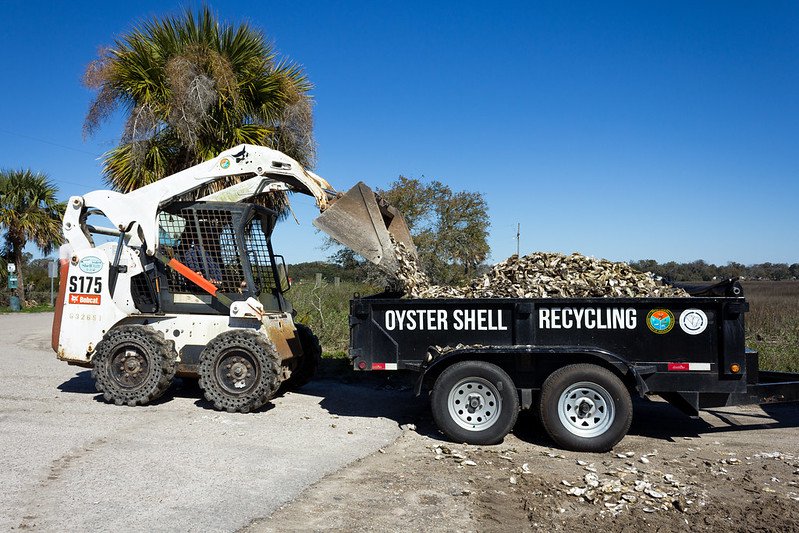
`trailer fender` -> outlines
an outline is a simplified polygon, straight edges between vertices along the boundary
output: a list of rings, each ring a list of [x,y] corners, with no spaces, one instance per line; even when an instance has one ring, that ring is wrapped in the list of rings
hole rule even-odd
[[[414,390],[416,396],[420,395],[425,380],[428,375],[439,373],[452,364],[465,360],[478,359],[489,361],[496,356],[521,355],[559,355],[564,357],[564,364],[568,364],[568,356],[597,358],[613,367],[623,376],[631,375],[635,383],[635,389],[642,398],[650,391],[643,377],[656,371],[655,365],[636,365],[613,353],[596,347],[560,346],[553,347],[531,346],[480,346],[457,349],[441,353],[431,346],[429,353],[433,355],[428,362],[420,367],[420,371]]]

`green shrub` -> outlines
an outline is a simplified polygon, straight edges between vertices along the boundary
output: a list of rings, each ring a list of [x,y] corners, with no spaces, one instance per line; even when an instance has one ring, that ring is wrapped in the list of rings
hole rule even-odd
[[[305,281],[294,284],[286,296],[297,312],[295,321],[308,325],[319,338],[326,357],[346,357],[349,344],[349,303],[354,294],[358,293],[366,295],[378,292],[376,288],[365,284],[352,282],[342,282],[337,286],[330,282],[323,280],[320,286],[316,286],[315,281]]]

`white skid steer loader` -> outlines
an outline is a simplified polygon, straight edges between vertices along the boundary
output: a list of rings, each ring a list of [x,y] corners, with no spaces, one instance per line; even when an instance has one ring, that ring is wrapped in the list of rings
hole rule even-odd
[[[264,147],[239,145],[213,159],[126,194],[102,190],[70,198],[63,221],[65,242],[61,250],[59,291],[52,331],[52,345],[59,359],[75,365],[91,367],[96,386],[107,401],[122,405],[144,405],[166,392],[174,376],[197,377],[206,398],[219,410],[249,412],[270,401],[280,386],[299,387],[311,378],[321,358],[319,342],[309,327],[293,322],[294,311],[283,295],[290,287],[282,256],[275,255],[270,239],[278,215],[273,211],[245,201],[265,191],[293,191],[313,196],[322,214],[313,223],[341,243],[390,272],[397,268],[393,240],[416,252],[402,215],[360,182],[345,194],[338,193],[325,181],[283,153]],[[237,183],[193,202],[184,199],[203,185],[233,182]],[[110,221],[112,228],[91,224],[94,216]],[[107,243],[95,244],[101,235]]]

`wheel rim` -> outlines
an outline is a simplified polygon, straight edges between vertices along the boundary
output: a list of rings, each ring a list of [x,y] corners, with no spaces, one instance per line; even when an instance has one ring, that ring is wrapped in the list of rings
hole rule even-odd
[[[110,375],[118,385],[124,388],[131,389],[135,388],[143,384],[146,380],[149,374],[150,367],[148,359],[141,348],[134,346],[127,346],[117,351],[112,358],[110,368]]]
[[[570,386],[561,394],[558,404],[558,412],[561,423],[569,432],[579,437],[587,438],[599,436],[609,429],[615,418],[615,404],[612,397],[604,387],[592,382],[580,382]]]
[[[222,352],[218,360],[215,371],[217,380],[221,387],[227,392],[234,395],[245,394],[254,388],[260,380],[260,367],[255,358],[251,353],[238,349],[232,349]]]
[[[488,380],[478,377],[468,377],[458,382],[450,391],[448,398],[448,408],[451,418],[461,427],[470,431],[482,431],[494,425],[499,418],[502,410],[502,402],[497,388]]]

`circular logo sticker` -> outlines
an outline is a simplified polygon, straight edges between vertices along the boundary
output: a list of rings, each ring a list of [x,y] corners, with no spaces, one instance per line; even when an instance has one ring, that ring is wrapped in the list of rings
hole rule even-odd
[[[681,313],[679,320],[680,328],[686,333],[690,335],[698,335],[706,330],[708,323],[708,319],[706,313],[699,309],[687,309]]]
[[[81,271],[88,274],[93,274],[99,272],[102,268],[103,264],[101,259],[97,257],[93,256],[86,256],[79,261],[78,265]]]
[[[230,164],[230,160],[227,158],[222,158],[224,159],[220,160],[220,166],[222,169],[226,169],[229,168]]]
[[[647,325],[651,331],[657,334],[664,334],[669,332],[674,326],[674,315],[670,310],[664,309],[654,309],[647,314]]]

